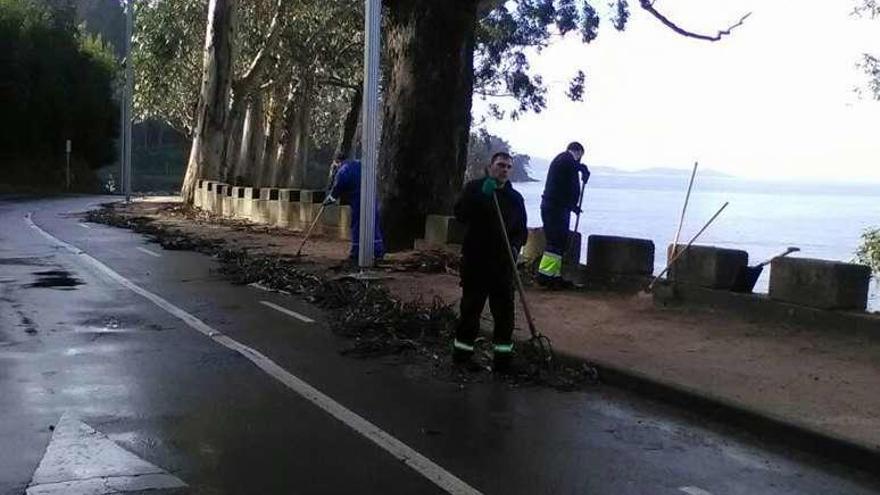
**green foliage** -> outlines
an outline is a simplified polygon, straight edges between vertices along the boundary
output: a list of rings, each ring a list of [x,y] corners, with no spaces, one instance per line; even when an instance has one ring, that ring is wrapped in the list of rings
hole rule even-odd
[[[856,254],[858,262],[870,266],[875,275],[880,276],[880,229],[870,229],[862,233],[861,244]]]
[[[858,65],[865,73],[868,77],[867,86],[870,96],[877,100],[880,100],[880,57],[866,53]],[[880,0],[860,0],[857,5],[853,13],[857,16],[864,17],[869,17],[872,19],[880,19]],[[860,87],[858,93],[862,92]]]
[[[4,165],[4,182],[35,185],[62,184],[65,161],[65,140],[70,139],[73,143],[72,161],[77,169],[97,168],[115,158],[113,138],[118,134],[118,106],[113,100],[113,83],[117,67],[110,47],[98,37],[86,35],[75,25],[75,11],[70,5],[50,9],[33,0],[0,0],[0,109],[0,156]]]
[[[514,108],[505,110],[497,102],[489,106],[494,118],[502,119],[508,116],[515,119],[524,112],[541,112],[546,106],[547,88],[541,76],[532,72],[526,49],[533,48],[540,52],[554,38],[563,37],[572,32],[578,32],[585,43],[590,43],[598,37],[601,17],[592,0],[519,0],[515,2],[503,2],[482,19],[476,32],[475,69],[475,94],[484,98],[505,99],[515,101]],[[613,0],[608,3],[607,16],[615,29],[620,31],[625,29],[630,14],[627,0]],[[573,100],[583,99],[586,75],[572,64],[574,72],[566,94]]]
[[[136,22],[132,45],[132,56],[135,74],[134,110],[137,120],[159,119],[186,136],[191,136],[195,126],[197,105],[201,80],[202,56],[207,20],[207,0],[163,0],[159,2],[136,2],[135,7]]]

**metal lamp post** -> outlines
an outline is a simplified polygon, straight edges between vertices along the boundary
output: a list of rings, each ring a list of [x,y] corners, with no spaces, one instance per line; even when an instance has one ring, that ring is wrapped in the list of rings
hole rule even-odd
[[[365,35],[363,103],[363,155],[361,181],[361,196],[359,246],[359,266],[364,268],[373,266],[375,258],[374,248],[376,208],[376,184],[379,137],[378,133],[379,75],[381,32],[381,0],[365,0]]]
[[[133,65],[131,59],[131,45],[133,30],[133,6],[134,0],[126,0],[126,26],[125,49],[125,82],[122,109],[123,118],[122,149],[122,185],[127,203],[131,201],[131,181],[132,169],[131,165],[132,151],[132,109],[133,87]]]

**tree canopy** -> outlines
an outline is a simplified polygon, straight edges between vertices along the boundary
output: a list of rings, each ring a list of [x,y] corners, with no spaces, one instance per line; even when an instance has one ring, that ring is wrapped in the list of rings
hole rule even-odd
[[[113,101],[116,64],[111,48],[99,37],[87,35],[77,27],[74,8],[68,7],[50,8],[33,0],[0,0],[0,109],[0,156],[4,165],[4,181],[35,185],[63,185],[65,158],[65,141],[69,139],[73,142],[72,160],[77,173],[74,178],[83,184],[89,180],[88,172],[115,159],[113,140],[118,133],[118,105]]]

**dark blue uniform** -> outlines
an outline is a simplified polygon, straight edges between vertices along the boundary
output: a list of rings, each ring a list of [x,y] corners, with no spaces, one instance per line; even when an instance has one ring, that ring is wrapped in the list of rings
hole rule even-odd
[[[562,258],[567,247],[569,233],[570,213],[578,210],[581,182],[580,173],[585,183],[590,174],[589,169],[584,165],[578,162],[570,152],[566,151],[556,156],[550,165],[541,204],[541,213],[546,243],[546,248],[539,267],[539,274],[550,279],[561,279]]]
[[[350,160],[343,163],[337,172],[331,193],[332,198],[340,199],[351,206],[352,211],[351,226],[351,244],[350,257],[356,260],[359,254],[359,228],[361,204],[360,200],[361,182],[361,162],[357,160]],[[384,245],[377,207],[374,211],[375,216],[374,255],[379,258],[384,256]]]
[[[510,248],[516,255],[527,239],[527,220],[523,197],[508,182],[496,193],[510,244],[506,245],[492,197],[482,192],[483,179],[477,179],[466,184],[454,207],[455,218],[466,226],[462,249],[461,283],[463,291],[460,310],[461,316],[454,343],[455,352],[461,358],[469,358],[473,351],[474,342],[478,334],[481,313],[488,299],[495,326],[493,336],[495,357],[512,353],[512,335],[514,324],[514,281],[509,255],[505,250]]]

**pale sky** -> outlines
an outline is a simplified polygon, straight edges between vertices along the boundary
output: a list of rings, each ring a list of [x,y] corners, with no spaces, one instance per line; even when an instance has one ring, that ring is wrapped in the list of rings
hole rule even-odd
[[[587,146],[586,163],[634,170],[655,166],[690,168],[696,159],[705,167],[745,177],[768,179],[831,179],[880,182],[880,102],[857,98],[852,90],[866,79],[855,66],[864,52],[880,53],[880,22],[851,18],[854,0],[658,0],[656,7],[684,28],[710,34],[735,22],[746,12],[754,13],[726,39],[713,43],[681,37],[669,30],[631,1],[633,14],[626,32],[618,33],[605,21],[598,40],[585,46],[575,34],[532,56],[532,65],[551,85],[547,110],[538,115],[529,114],[516,121],[487,121],[486,129],[508,140],[517,152],[551,159],[570,140],[579,140]],[[570,102],[564,95],[568,79],[580,68],[588,74],[585,102]],[[486,104],[474,98],[475,120],[485,113]]]

